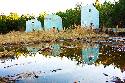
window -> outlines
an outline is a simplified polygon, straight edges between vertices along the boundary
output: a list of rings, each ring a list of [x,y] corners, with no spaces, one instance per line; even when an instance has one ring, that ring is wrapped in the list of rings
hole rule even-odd
[[[47,20],[51,20],[51,18],[44,18]]]
[[[89,12],[91,12],[91,9],[89,9]]]
[[[90,23],[91,27],[93,24],[94,23]]]

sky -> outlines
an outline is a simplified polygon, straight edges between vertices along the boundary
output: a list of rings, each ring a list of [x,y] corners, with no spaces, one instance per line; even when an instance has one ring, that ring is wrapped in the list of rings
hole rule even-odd
[[[60,11],[65,11],[65,10],[70,8],[74,8],[77,3],[81,3],[81,2],[85,4],[89,4],[93,2],[94,1],[96,0],[64,0],[66,1],[62,0],[0,0],[0,13],[9,14],[11,12],[15,12],[19,14],[19,15],[24,14],[32,14],[36,16],[40,15],[38,14],[42,12],[53,13]],[[106,0],[100,0],[101,4],[102,3]],[[111,1],[111,2],[115,0],[108,0],[106,1]]]

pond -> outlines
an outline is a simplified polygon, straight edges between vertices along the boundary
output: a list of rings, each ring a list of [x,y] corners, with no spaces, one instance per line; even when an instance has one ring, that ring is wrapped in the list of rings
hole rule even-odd
[[[117,83],[118,80],[121,83],[123,82],[125,78],[125,71],[124,73],[125,67],[125,45],[123,44],[116,44],[118,45],[112,44],[106,44],[88,43],[84,43],[80,41],[76,41],[78,42],[61,42],[47,43],[43,43],[38,45],[24,46],[4,46],[4,50],[13,51],[15,52],[14,56],[5,56],[0,58],[0,77],[2,77],[9,78],[10,82],[12,79],[14,83]],[[1,48],[0,51],[2,51]]]

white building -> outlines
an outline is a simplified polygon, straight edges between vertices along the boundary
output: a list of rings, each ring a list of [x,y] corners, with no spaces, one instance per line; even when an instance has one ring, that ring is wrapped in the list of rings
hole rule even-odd
[[[41,22],[36,19],[32,19],[27,21],[26,22],[26,31],[24,32],[29,32],[41,30],[42,29]]]
[[[99,28],[99,11],[91,4],[83,6],[81,8],[81,26],[86,27],[94,26],[92,27],[95,29]]]
[[[47,15],[44,19],[44,26],[45,30],[49,30],[54,27],[57,29],[57,27],[60,31],[63,27],[62,24],[62,18],[60,16],[56,15]]]

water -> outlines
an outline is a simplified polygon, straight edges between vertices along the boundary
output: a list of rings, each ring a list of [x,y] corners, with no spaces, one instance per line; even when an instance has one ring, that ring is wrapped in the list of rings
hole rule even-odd
[[[10,50],[15,50],[15,56],[5,57],[0,58],[0,76],[9,78],[11,80],[17,80],[14,82],[19,83],[76,83],[74,82],[81,83],[116,83],[117,79],[117,77],[123,81],[125,77],[125,71],[124,73],[125,67],[125,49],[124,45],[115,45],[109,44],[111,45],[101,44],[94,44],[78,42],[63,42],[59,43],[45,43],[37,45],[28,46],[24,46],[20,47],[21,46],[13,47],[14,48],[10,47],[9,48],[5,47],[5,49]]]

